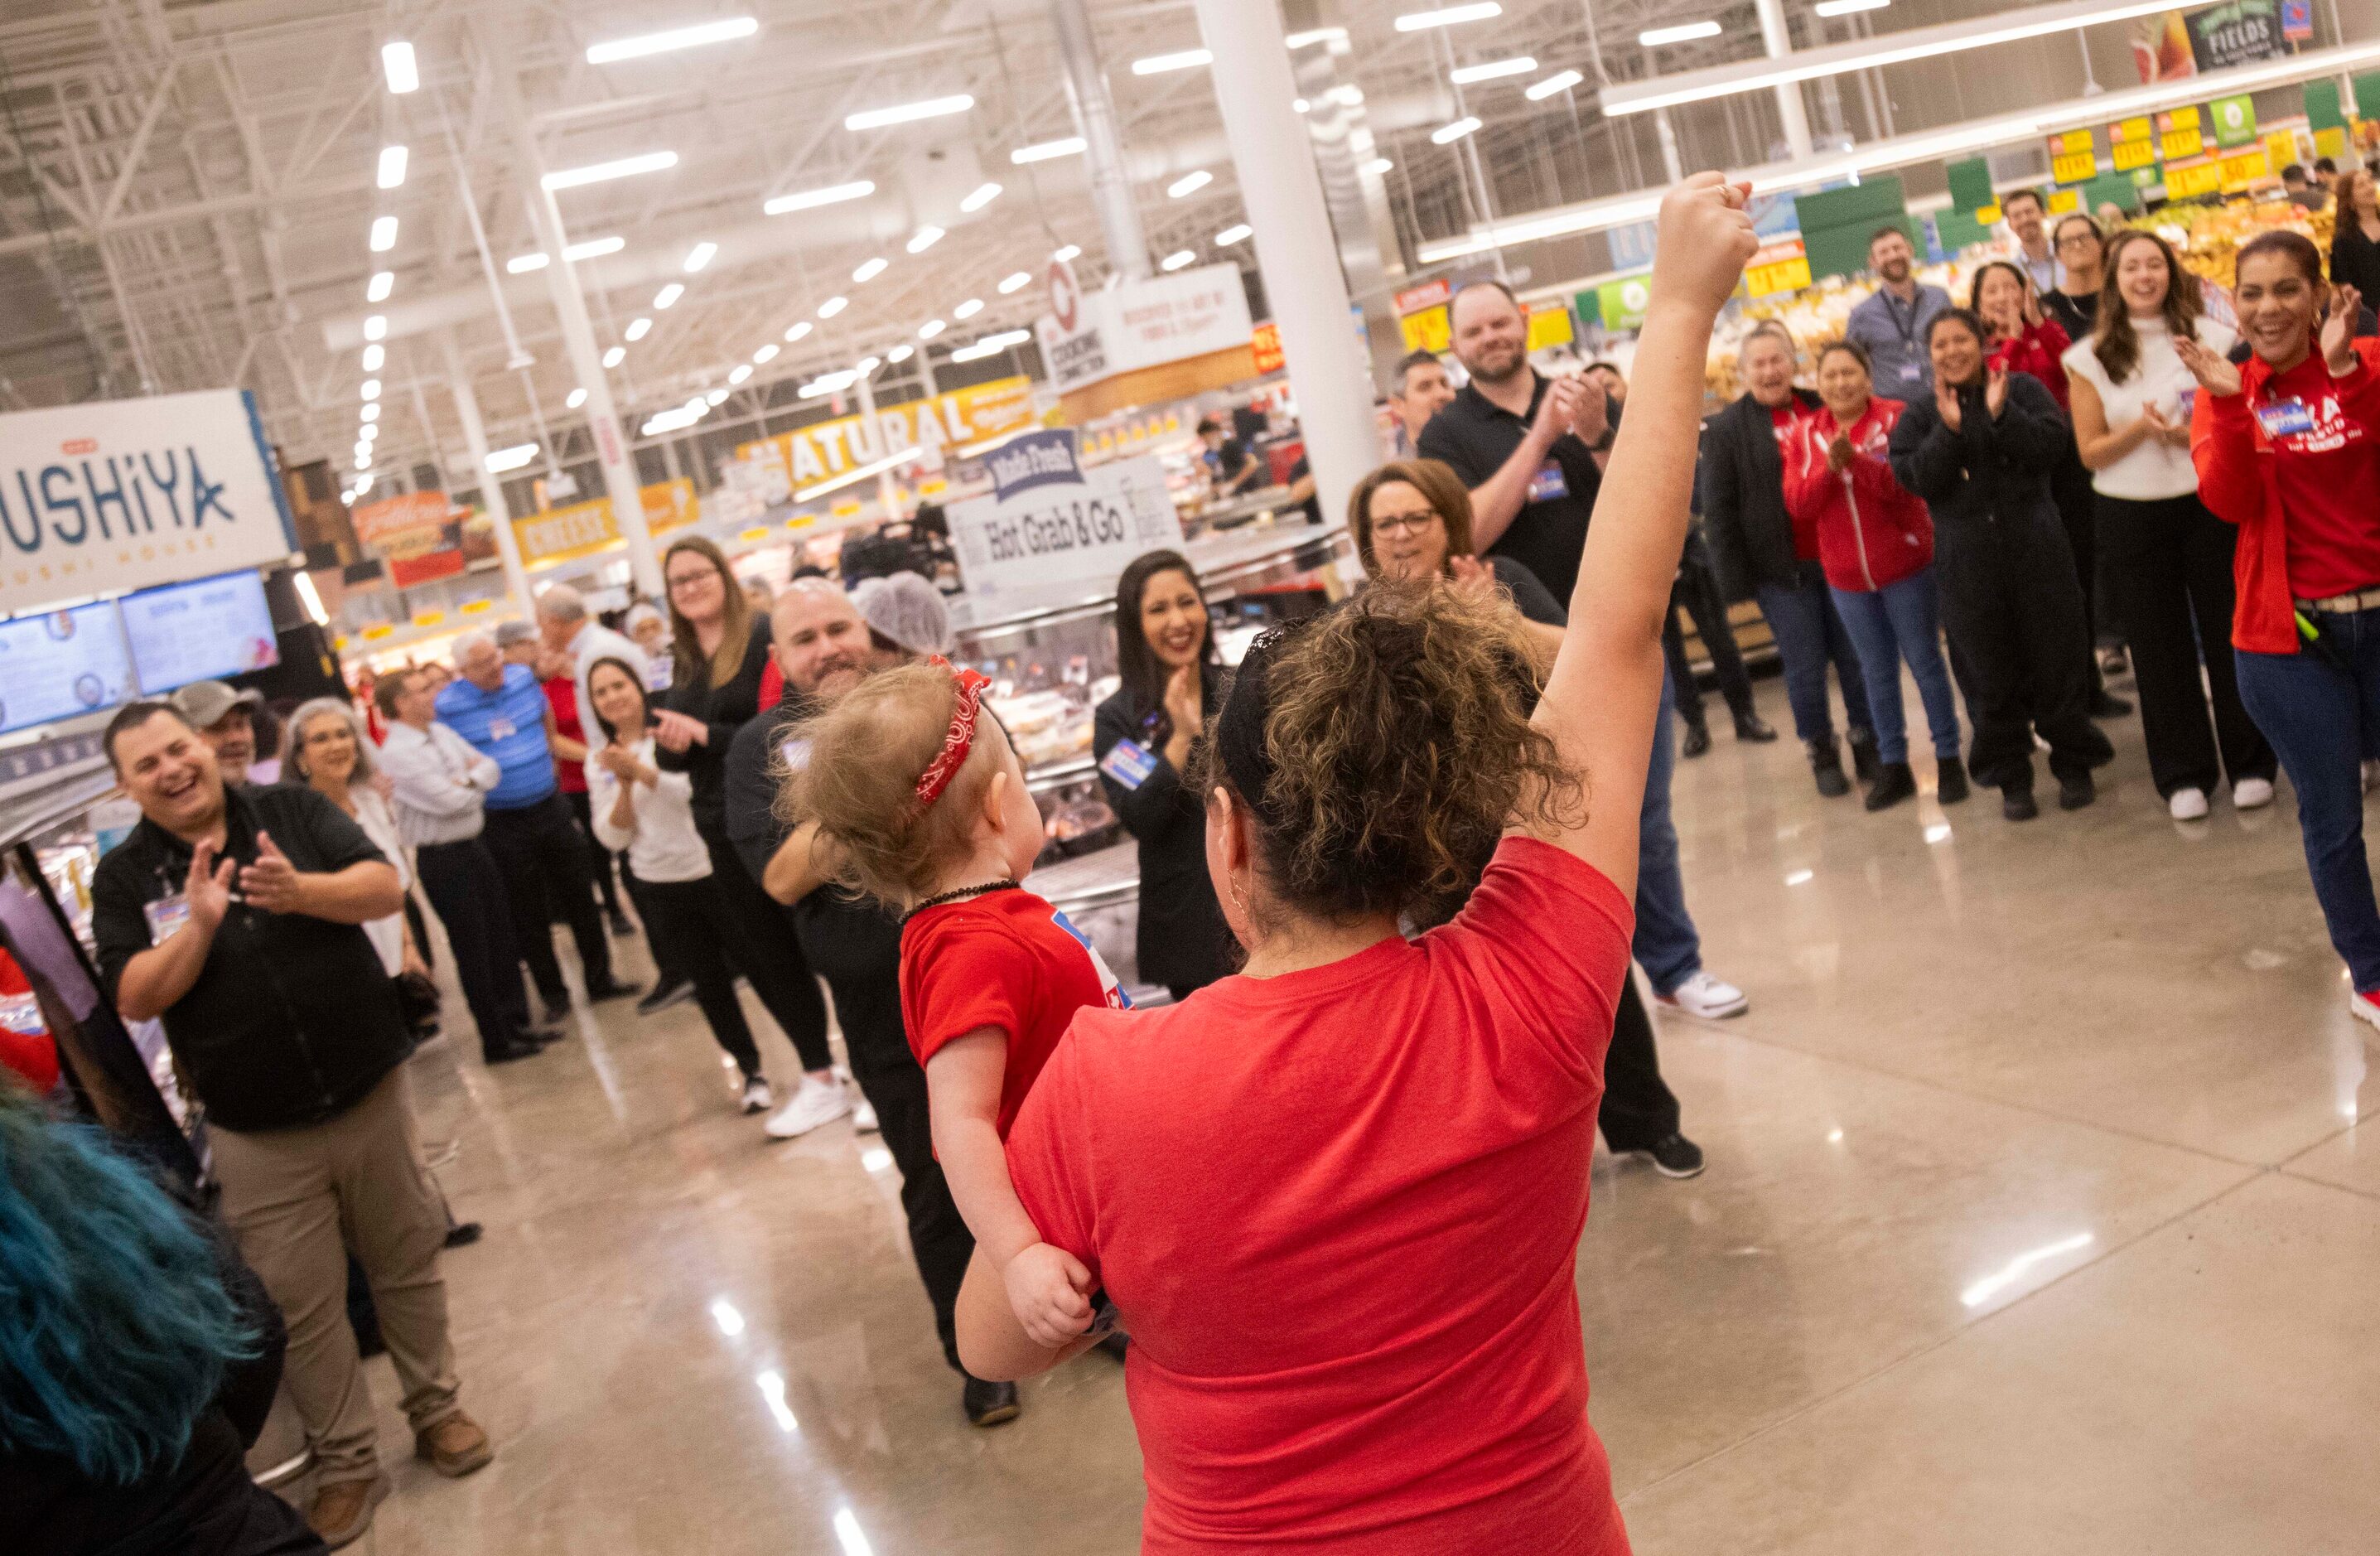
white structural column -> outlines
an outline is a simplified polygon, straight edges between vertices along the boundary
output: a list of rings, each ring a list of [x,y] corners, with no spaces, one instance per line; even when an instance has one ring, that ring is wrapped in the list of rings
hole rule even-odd
[[[856,389],[866,433],[863,446],[876,445],[883,433],[872,389],[873,370],[859,370]],[[890,467],[877,472],[877,491],[881,518],[889,523],[900,517],[896,485]],[[894,453],[888,443],[880,449],[879,458]]]
[[[533,600],[500,478],[486,468],[490,450],[480,410],[452,327],[441,332],[441,342],[447,382],[463,431],[476,484],[493,526],[498,552],[510,594],[525,619],[532,614]]]
[[[1381,456],[1373,413],[1373,391],[1307,136],[1293,105],[1296,95],[1277,0],[1196,0],[1205,45],[1214,54],[1211,79],[1236,171],[1267,298],[1277,323],[1322,511],[1328,518],[1343,516],[1351,489]]]
[[[516,81],[497,48],[486,47],[494,88],[513,138],[540,249],[551,257],[545,268],[563,338],[579,386],[588,394],[585,407],[615,524],[626,545],[632,576],[638,589],[657,600],[665,598],[665,587],[641,504],[640,486],[601,363],[586,303],[566,251],[567,239],[552,193],[542,187],[544,167]],[[483,48],[492,42],[489,33],[481,32]]]
[[[1798,83],[1783,83],[1774,89],[1776,102],[1792,160],[1809,158],[1814,148],[1804,106]],[[1783,58],[1792,51],[1782,0],[1755,0],[1766,54],[1772,58]]]
[[[1067,91],[1086,149],[1094,201],[1111,268],[1130,280],[1147,279],[1152,274],[1148,248],[1135,200],[1113,105],[1099,59],[1085,0],[1050,0],[1050,10],[1066,74]]]

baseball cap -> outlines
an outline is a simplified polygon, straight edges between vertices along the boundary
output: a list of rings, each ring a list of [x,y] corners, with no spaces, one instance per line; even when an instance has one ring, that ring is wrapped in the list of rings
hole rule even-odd
[[[947,607],[939,590],[917,573],[905,571],[864,580],[851,591],[853,602],[872,631],[903,650],[920,655],[947,653],[951,641]]]
[[[195,681],[173,692],[166,701],[193,729],[205,730],[219,723],[237,706],[253,711],[263,704],[262,695],[254,689],[237,690],[223,681],[211,679]]]
[[[539,638],[538,628],[528,622],[516,619],[504,622],[494,629],[494,640],[499,650],[507,649],[521,642]]]

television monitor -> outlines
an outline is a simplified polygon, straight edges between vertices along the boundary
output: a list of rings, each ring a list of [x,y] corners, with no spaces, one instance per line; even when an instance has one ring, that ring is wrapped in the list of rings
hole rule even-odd
[[[246,569],[205,578],[135,592],[118,600],[138,684],[144,695],[158,696],[198,679],[221,679],[276,665],[280,656],[261,575]]]
[[[100,602],[0,621],[0,734],[111,709],[133,696],[134,674],[114,602]]]

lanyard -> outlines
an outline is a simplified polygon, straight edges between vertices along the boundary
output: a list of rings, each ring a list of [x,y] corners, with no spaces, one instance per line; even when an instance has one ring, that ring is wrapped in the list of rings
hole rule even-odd
[[[1883,298],[1892,322],[1903,345],[1913,347],[1916,344],[1917,314],[1923,301],[1923,288],[1910,305],[1909,321],[1904,324],[1897,298],[1890,290],[1880,290],[1877,295]]]

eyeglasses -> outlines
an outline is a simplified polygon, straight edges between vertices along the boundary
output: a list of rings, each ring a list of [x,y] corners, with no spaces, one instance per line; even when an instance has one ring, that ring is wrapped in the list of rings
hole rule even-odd
[[[674,594],[693,586],[716,579],[719,576],[715,568],[708,568],[701,572],[691,574],[683,574],[666,580],[667,589]]]
[[[1398,532],[1419,533],[1434,524],[1442,522],[1440,516],[1432,508],[1404,514],[1377,517],[1372,521],[1372,528],[1376,535],[1386,535]]]

